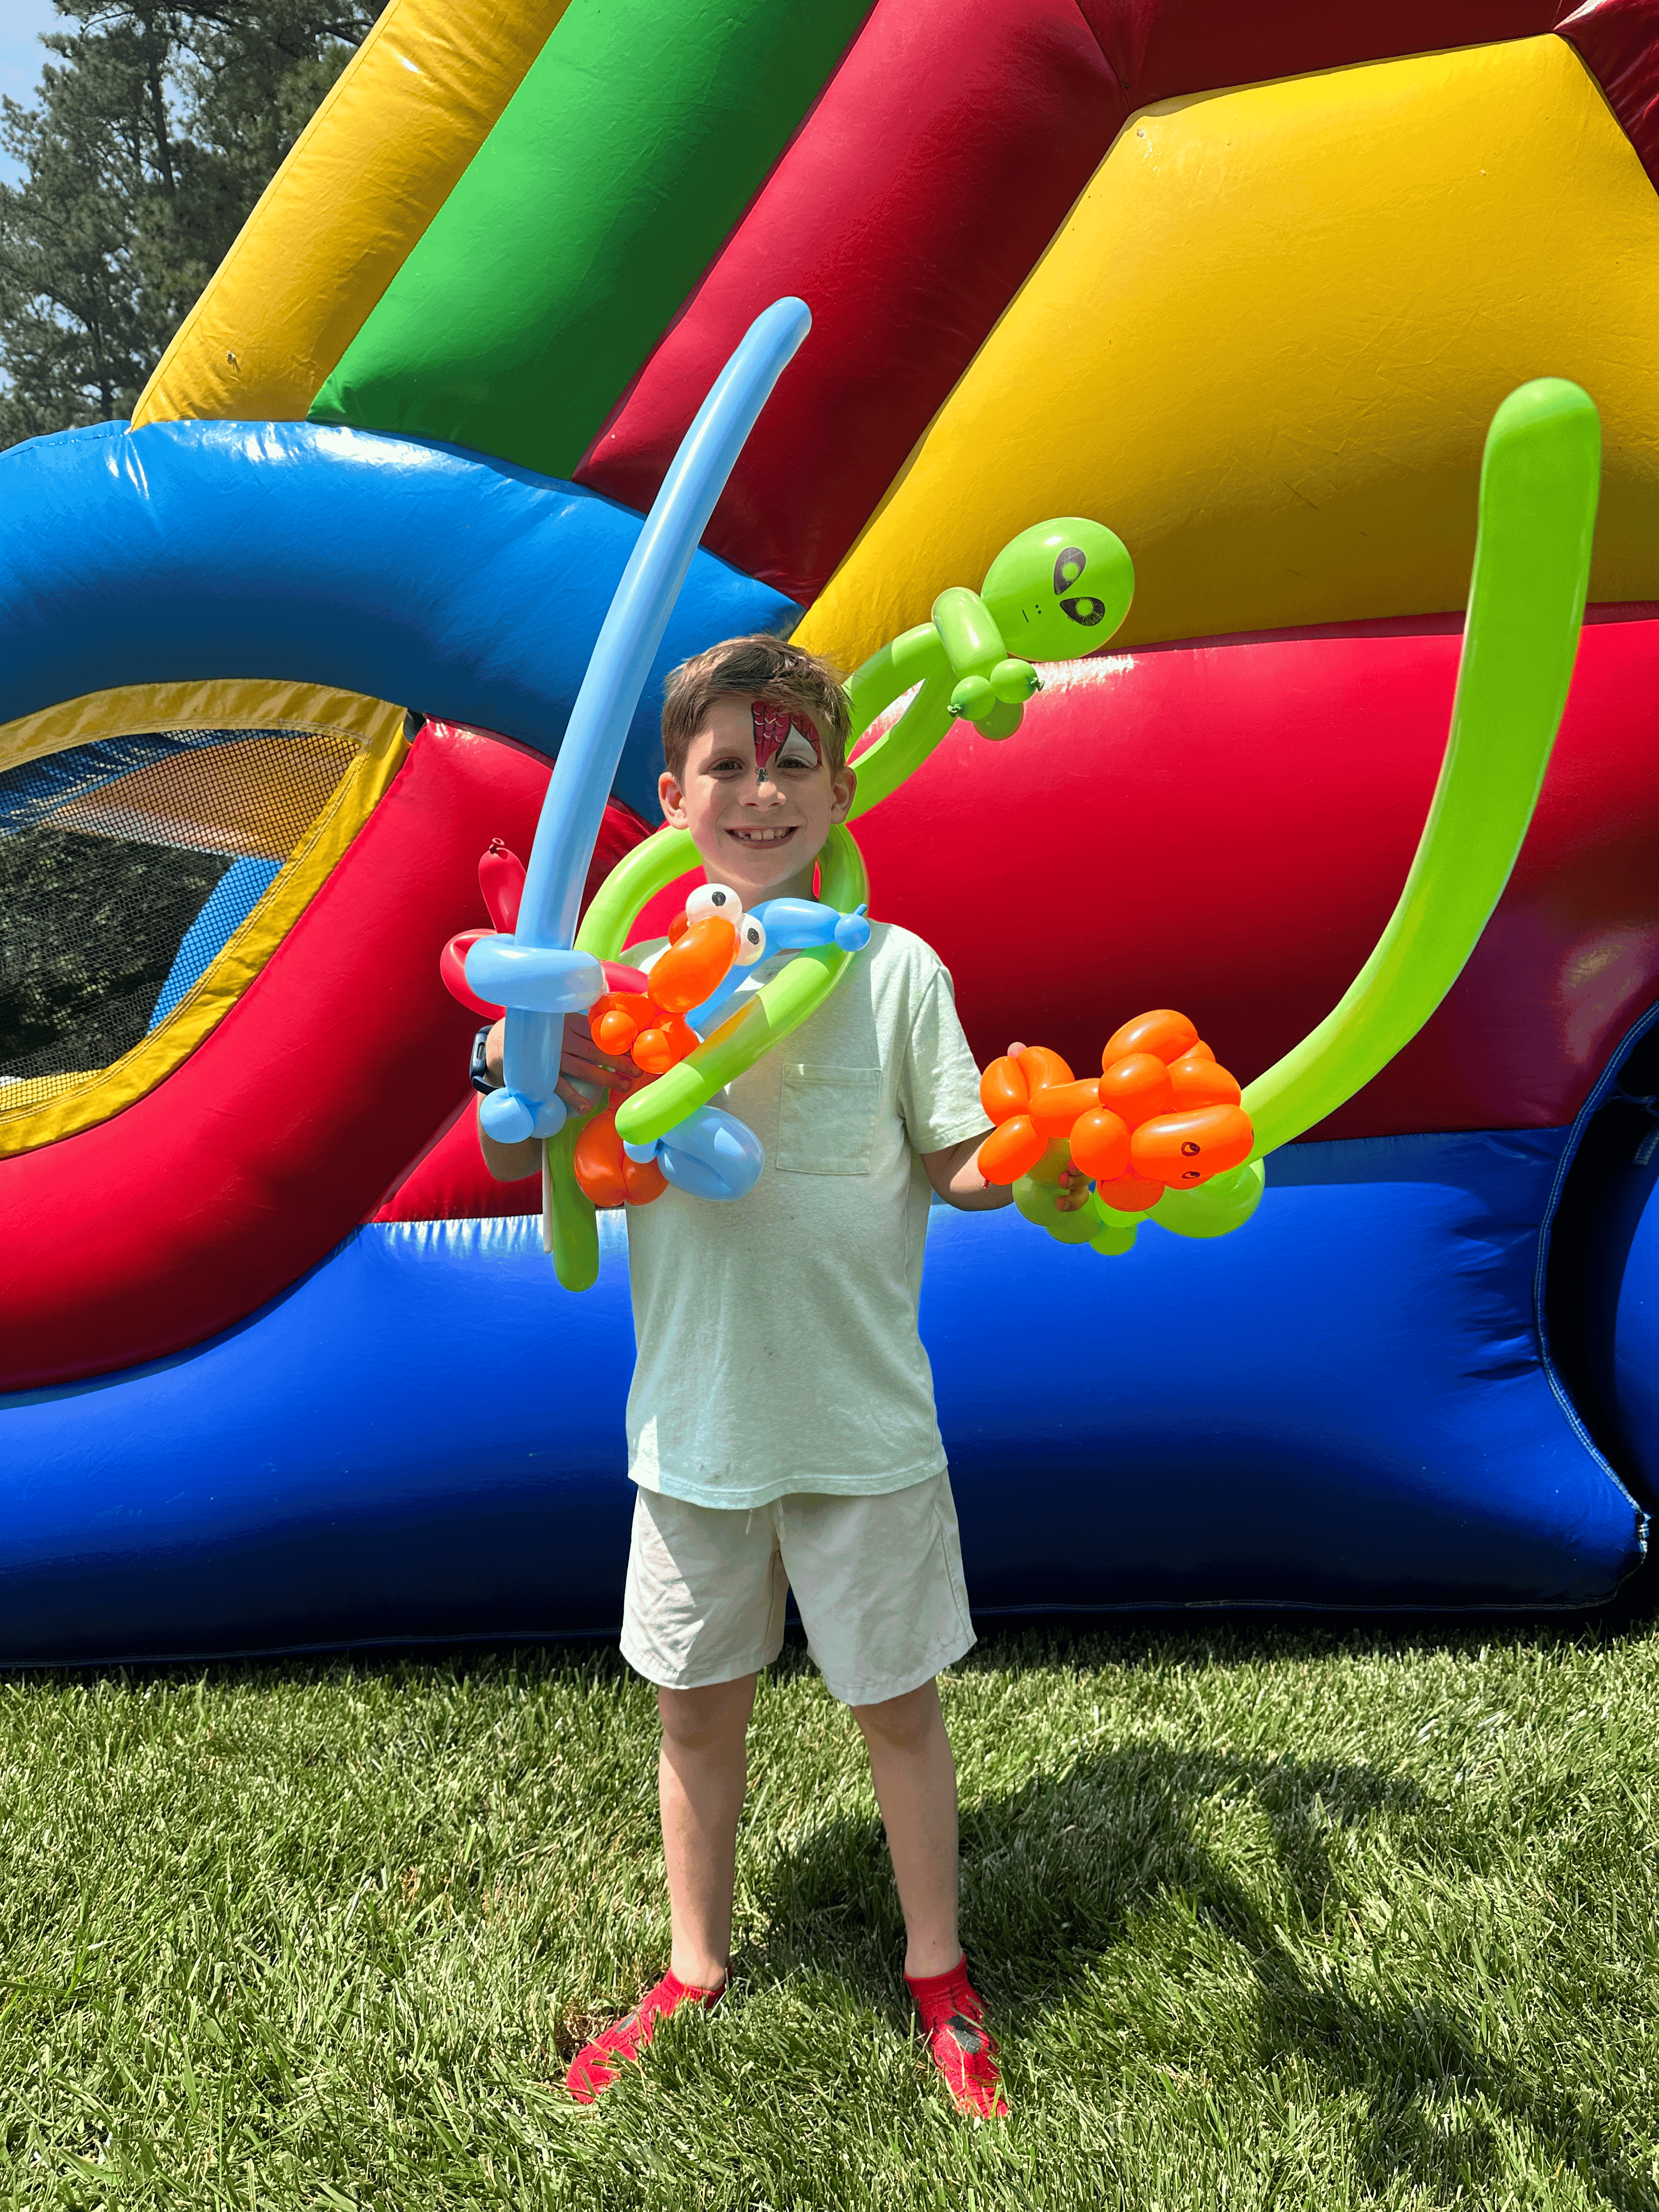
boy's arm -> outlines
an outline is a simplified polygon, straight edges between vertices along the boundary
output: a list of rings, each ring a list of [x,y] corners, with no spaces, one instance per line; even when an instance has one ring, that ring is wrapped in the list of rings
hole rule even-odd
[[[638,1071],[605,1054],[592,1042],[586,1016],[572,1014],[565,1018],[557,1094],[574,1114],[587,1114],[602,1097],[611,1078],[628,1079]],[[540,1171],[541,1140],[533,1138],[507,1146],[490,1139],[480,1126],[477,1134],[485,1165],[494,1179],[503,1182],[519,1181]],[[485,1049],[486,1066],[493,1082],[501,1082],[504,1024],[498,1020],[490,1030]]]
[[[954,1146],[921,1156],[933,1191],[947,1203],[963,1211],[994,1210],[1012,1201],[1012,1187],[988,1184],[977,1169],[976,1156],[988,1132],[982,1132]],[[1074,1211],[1086,1202],[1090,1187],[1088,1178],[1076,1167],[1068,1167],[1061,1178],[1063,1188],[1054,1201],[1058,1211]],[[1025,1048],[1017,1042],[1009,1046],[1009,1057],[1017,1057]]]
[[[1012,1197],[1012,1187],[988,1184],[979,1172],[975,1158],[987,1133],[983,1132],[959,1143],[921,1156],[932,1187],[939,1198],[961,1211],[993,1210],[1011,1203]]]

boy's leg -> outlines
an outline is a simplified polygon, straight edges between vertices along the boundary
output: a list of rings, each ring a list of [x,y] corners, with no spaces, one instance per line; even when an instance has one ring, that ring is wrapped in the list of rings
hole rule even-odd
[[[810,1649],[831,1692],[851,1708],[865,1737],[906,1923],[906,1980],[921,2017],[929,2053],[961,2112],[980,2118],[1005,2114],[994,2040],[983,2025],[983,2008],[969,1979],[957,1931],[957,1825],[955,1766],[937,1692],[937,1671],[961,1657],[975,1641],[962,1574],[959,1540],[947,1476],[942,1474],[898,1492],[866,1498],[790,1497],[778,1506],[782,1554],[806,1626]]]
[[[876,1797],[883,1816],[907,1932],[906,1975],[932,1978],[953,1969],[963,1955],[957,1929],[957,1819],[956,1771],[934,1679],[905,1695],[852,1709],[868,1747]]]
[[[957,1812],[955,1766],[933,1679],[902,1697],[852,1708],[868,1747],[876,1795],[884,1824],[907,1932],[905,1979],[920,2013],[927,2048],[960,2111],[974,2118],[1003,2117],[1008,2109],[1001,2093],[997,2044],[983,2024],[983,2007],[969,1980],[957,1930]]]
[[[746,1784],[746,1729],[755,1698],[757,1677],[752,1672],[733,1681],[690,1690],[659,1689],[662,1735],[658,1781],[672,1917],[672,1972],[680,1982],[694,1989],[714,1990],[724,1984],[729,1964],[735,1873],[735,1842]]]
[[[621,1647],[627,1662],[657,1686],[662,1728],[659,1783],[672,1930],[672,1965],[628,2014],[586,2045],[571,2063],[566,2082],[576,2100],[588,2104],[651,2040],[657,2023],[688,2001],[712,2004],[724,1989],[730,1946],[736,1834],[745,1785],[745,1735],[759,1668],[775,1660],[781,1644],[787,1587],[770,1513],[708,1509],[642,1490],[636,1498]]]

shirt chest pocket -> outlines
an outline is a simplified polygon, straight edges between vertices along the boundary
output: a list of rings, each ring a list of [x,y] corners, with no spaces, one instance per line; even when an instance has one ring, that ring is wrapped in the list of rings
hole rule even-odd
[[[863,1176],[869,1173],[877,1117],[883,1091],[880,1070],[797,1062],[783,1070],[775,1167],[781,1173]]]

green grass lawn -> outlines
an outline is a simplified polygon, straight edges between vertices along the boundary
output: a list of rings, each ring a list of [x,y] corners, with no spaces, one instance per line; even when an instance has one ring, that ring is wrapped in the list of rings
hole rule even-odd
[[[666,1960],[651,1692],[593,1650],[0,1682],[0,1909],[6,1934],[0,2033],[6,2203],[20,2206],[764,2207],[1659,2206],[1659,1630],[1629,1625],[1511,1632],[1139,1626],[1108,1636],[989,1638],[944,1684],[963,1784],[964,1932],[1005,2049],[1013,2118],[1001,2129],[959,2122],[920,2063],[898,1976],[901,1923],[855,1732],[797,1656],[762,1686],[742,1845],[734,1995],[715,2014],[666,2027],[648,2060],[590,2112],[565,2100],[562,2067],[586,2029],[629,2002]]]

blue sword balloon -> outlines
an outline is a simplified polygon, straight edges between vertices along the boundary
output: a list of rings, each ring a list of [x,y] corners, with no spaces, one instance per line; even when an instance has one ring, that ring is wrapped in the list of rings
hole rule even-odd
[[[574,704],[537,829],[514,933],[480,939],[465,963],[468,982],[482,999],[505,1006],[504,1086],[480,1102],[480,1123],[502,1144],[557,1133],[567,1115],[556,1093],[563,1015],[590,1006],[605,989],[600,963],[574,947],[582,889],[631,719],[702,532],[763,404],[811,325],[805,302],[786,297],[757,318],[716,380],[684,440],[646,520],[602,626]]]

